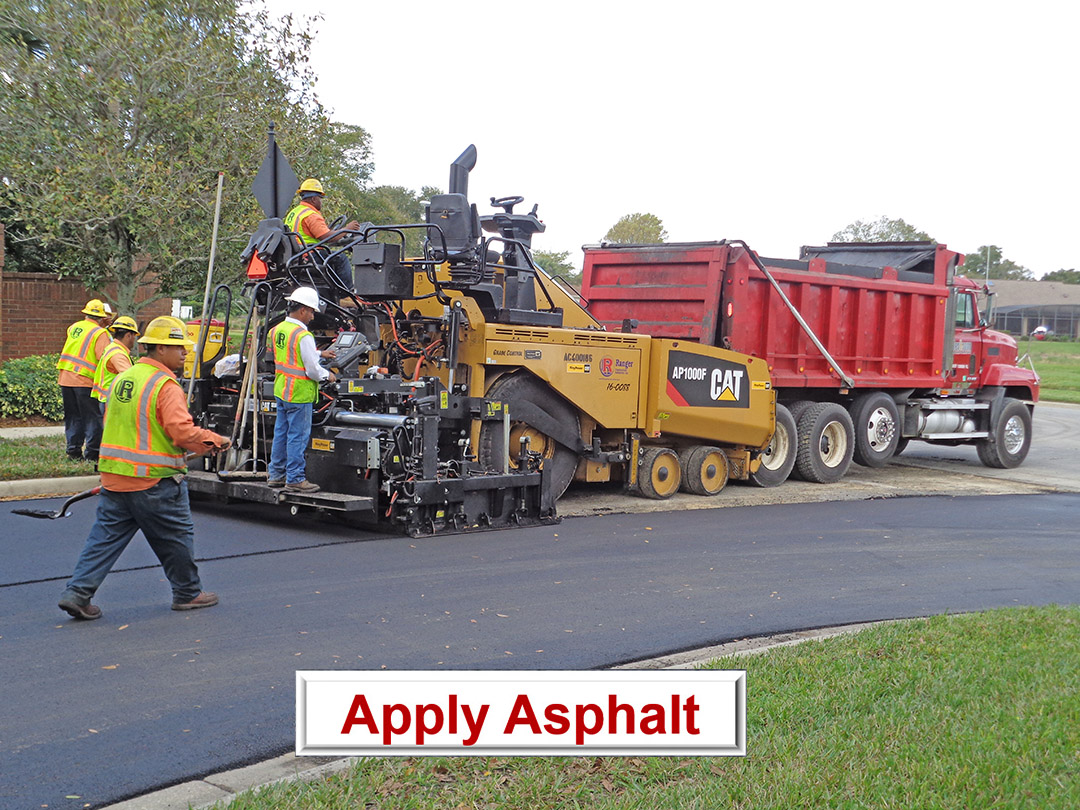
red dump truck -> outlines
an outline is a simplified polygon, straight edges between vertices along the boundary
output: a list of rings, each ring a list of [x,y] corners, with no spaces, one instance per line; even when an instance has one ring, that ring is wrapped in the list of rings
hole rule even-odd
[[[760,486],[775,486],[791,475],[822,483],[842,478],[852,461],[871,467],[882,466],[914,439],[941,444],[974,444],[983,464],[1004,469],[1022,464],[1030,445],[1033,407],[1038,398],[1038,378],[1033,369],[1019,367],[1016,340],[988,328],[977,303],[982,286],[956,273],[964,256],[935,243],[839,243],[802,248],[799,260],[761,258],[740,240],[719,242],[586,246],[582,292],[590,313],[609,329],[635,329],[648,334],[715,345],[767,359],[777,395],[776,433],[752,480]]]

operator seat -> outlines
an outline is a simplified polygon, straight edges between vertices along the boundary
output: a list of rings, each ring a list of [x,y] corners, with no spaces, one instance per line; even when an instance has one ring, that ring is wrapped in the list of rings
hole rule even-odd
[[[441,231],[442,237],[433,229],[429,229],[428,237],[435,261],[448,261],[452,264],[473,261],[481,230],[479,216],[475,205],[471,205],[464,194],[456,193],[433,195],[426,211],[426,223],[437,226]]]

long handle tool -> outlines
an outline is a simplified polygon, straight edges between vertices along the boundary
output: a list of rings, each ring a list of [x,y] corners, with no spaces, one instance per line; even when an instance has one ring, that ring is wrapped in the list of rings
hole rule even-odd
[[[67,510],[70,505],[78,501],[83,500],[98,495],[101,489],[100,485],[68,498],[58,510],[43,510],[27,509],[21,508],[12,510],[12,514],[16,514],[43,519],[56,519],[68,516]]]

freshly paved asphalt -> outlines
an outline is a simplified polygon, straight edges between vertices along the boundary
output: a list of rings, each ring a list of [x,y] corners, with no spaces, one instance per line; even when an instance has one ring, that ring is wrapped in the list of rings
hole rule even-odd
[[[93,502],[75,505],[73,517],[49,522],[5,515],[0,550],[0,654],[4,699],[0,722],[0,808],[97,806],[292,749],[294,729],[294,672],[299,669],[588,669],[677,650],[794,629],[1014,605],[1080,602],[1080,494],[956,498],[941,497],[724,509],[570,519],[554,527],[419,540],[375,535],[281,515],[272,520],[250,507],[197,506],[197,541],[205,587],[222,595],[219,607],[188,613],[171,612],[163,575],[141,537],[133,542],[97,596],[105,618],[89,623],[72,621],[54,606],[93,519]],[[34,502],[34,508],[55,508],[59,500]]]

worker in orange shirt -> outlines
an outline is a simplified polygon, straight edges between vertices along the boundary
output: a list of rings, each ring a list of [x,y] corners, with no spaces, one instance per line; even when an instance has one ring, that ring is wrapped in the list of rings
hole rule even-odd
[[[92,397],[93,381],[99,360],[111,340],[107,328],[113,310],[99,298],[88,301],[82,312],[86,317],[68,327],[65,341],[57,366],[63,402],[67,456],[73,460],[97,461],[102,431],[102,414],[98,402]]]
[[[203,455],[230,447],[230,439],[196,426],[188,410],[185,395],[176,375],[182,372],[187,351],[193,344],[182,321],[169,315],[152,319],[139,342],[147,348],[145,356],[113,380],[106,411],[100,461],[101,483],[96,520],[58,604],[61,609],[80,620],[100,619],[103,611],[90,601],[136,532],[140,529],[161,563],[172,590],[172,610],[183,611],[211,607],[219,602],[217,595],[203,590],[194,555],[194,529],[184,474],[187,470],[185,451]]]
[[[284,226],[298,235],[306,247],[328,239],[331,244],[340,242],[348,236],[348,231],[358,231],[361,225],[355,220],[350,221],[341,229],[331,231],[321,212],[324,195],[322,183],[315,178],[307,178],[297,190],[301,201],[287,213],[284,219]],[[350,291],[354,289],[351,262],[347,251],[341,251],[328,260],[328,264],[343,285]]]
[[[100,357],[93,381],[92,397],[97,400],[103,413],[111,384],[117,375],[132,365],[131,355],[139,333],[137,325],[133,319],[127,316],[121,316],[116,318],[108,329],[113,338]]]

